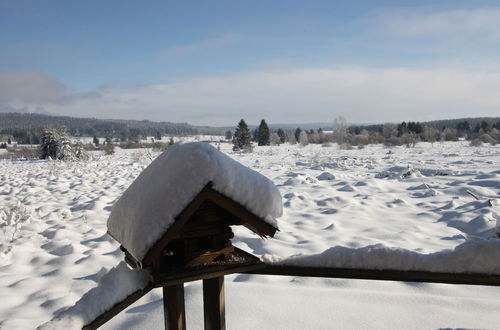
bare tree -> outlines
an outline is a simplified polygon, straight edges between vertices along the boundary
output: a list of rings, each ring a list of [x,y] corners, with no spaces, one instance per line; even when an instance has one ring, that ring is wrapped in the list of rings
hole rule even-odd
[[[333,124],[333,132],[334,142],[338,142],[339,146],[345,142],[347,135],[347,123],[345,118],[341,116],[339,116],[334,119]]]

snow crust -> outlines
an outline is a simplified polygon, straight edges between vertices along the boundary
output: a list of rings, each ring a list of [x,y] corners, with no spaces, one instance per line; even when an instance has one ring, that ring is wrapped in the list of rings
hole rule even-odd
[[[66,329],[80,329],[94,320],[103,313],[109,310],[112,306],[126,298],[129,295],[138,290],[145,288],[150,279],[149,275],[146,271],[138,270],[133,270],[127,267],[126,263],[122,261],[118,265],[102,276],[98,283],[97,287],[93,288],[82,296],[76,303],[56,316],[50,321],[38,327],[37,330]]]
[[[310,267],[352,268],[386,270],[445,272],[452,273],[467,273],[500,274],[500,239],[476,239],[458,245],[454,249],[425,254],[405,249],[386,246],[382,244],[372,245],[360,248],[352,248],[337,246],[330,248],[319,254],[294,256],[283,259],[267,255],[263,257],[265,261],[276,264]]]
[[[282,216],[282,199],[279,191],[269,179],[253,170],[237,162],[207,143],[192,142],[172,146],[154,160],[139,176],[123,194],[113,207],[112,211],[108,220],[108,231],[116,239],[137,259],[141,260],[150,248],[169,228],[174,222],[177,215],[188,205],[207,183],[213,182],[212,188],[246,207],[250,211],[260,217],[273,226],[277,228],[276,218]]]

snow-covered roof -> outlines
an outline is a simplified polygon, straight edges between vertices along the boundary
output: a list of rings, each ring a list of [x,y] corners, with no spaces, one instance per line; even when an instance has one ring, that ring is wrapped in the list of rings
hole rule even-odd
[[[209,144],[196,142],[174,145],[156,158],[138,177],[123,194],[115,204],[108,220],[108,232],[126,248],[137,260],[141,261],[148,251],[167,231],[174,222],[176,217],[196,196],[208,183],[212,181],[212,189],[239,203],[251,212],[277,229],[276,219],[282,215],[282,199],[279,191],[269,179],[253,170],[235,161]]]

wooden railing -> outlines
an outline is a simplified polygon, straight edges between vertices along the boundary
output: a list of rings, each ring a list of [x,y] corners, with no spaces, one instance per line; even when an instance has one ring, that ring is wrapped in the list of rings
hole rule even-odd
[[[386,270],[310,267],[290,266],[261,263],[258,268],[254,266],[231,271],[217,271],[209,273],[184,275],[174,278],[166,278],[156,283],[151,283],[145,288],[135,292],[87,325],[83,329],[96,329],[156,287],[163,287],[164,310],[165,320],[165,328],[182,330],[186,329],[184,298],[184,283],[197,280],[203,280],[203,296],[205,329],[225,329],[224,275],[235,273],[241,273],[259,275],[266,275],[334,278],[395,281],[439,283],[496,286],[500,286],[500,275],[472,273],[445,273],[441,272]]]
[[[369,269],[330,268],[316,267],[284,266],[280,265],[267,264],[265,268],[245,272],[250,274],[307,277],[341,278],[352,279],[375,280],[414,282],[446,283],[451,284],[483,285],[490,286],[500,286],[500,275],[481,274],[473,273],[449,273],[422,271],[377,270]]]

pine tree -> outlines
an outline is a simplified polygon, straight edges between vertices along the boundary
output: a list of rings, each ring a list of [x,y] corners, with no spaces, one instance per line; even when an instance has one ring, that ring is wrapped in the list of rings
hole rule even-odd
[[[270,145],[270,133],[269,128],[267,124],[264,119],[262,119],[258,129],[258,145],[261,146],[265,146]]]
[[[283,143],[286,141],[286,135],[283,129],[279,128],[281,129],[278,129],[277,133],[280,139],[280,142]]]
[[[251,137],[250,132],[248,128],[248,126],[244,120],[245,119],[241,119],[233,135],[233,150],[236,151],[242,151],[240,150],[250,151],[251,149]]]
[[[43,160],[48,158],[52,159],[65,160],[73,160],[75,157],[69,141],[69,139],[65,130],[53,129],[44,130],[40,139],[40,155]]]
[[[296,128],[295,132],[294,133],[295,141],[299,141],[300,135],[300,133],[303,131],[299,128]]]
[[[95,134],[93,137],[93,142],[96,147],[100,146],[99,145],[99,140]]]

